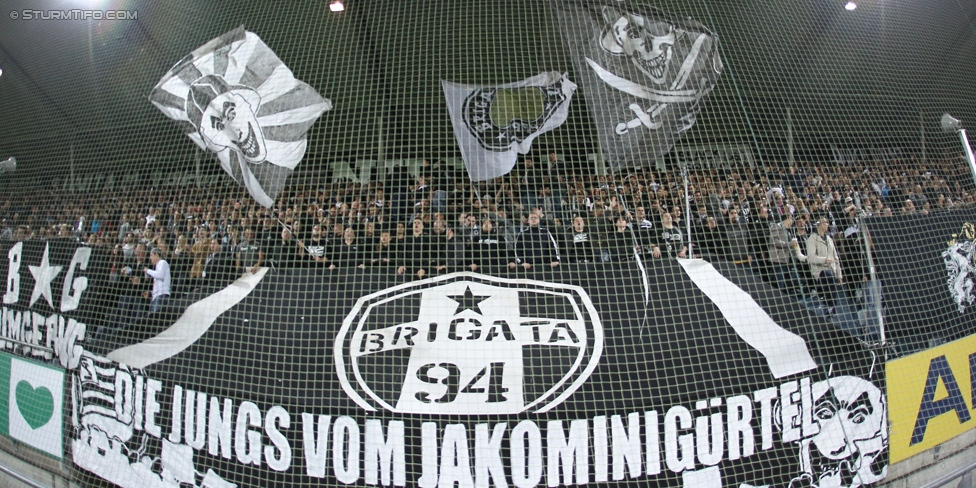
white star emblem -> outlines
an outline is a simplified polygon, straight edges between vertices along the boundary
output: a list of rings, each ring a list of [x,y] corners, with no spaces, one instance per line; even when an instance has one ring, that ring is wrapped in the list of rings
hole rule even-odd
[[[53,309],[53,304],[51,288],[51,281],[62,271],[62,266],[50,266],[49,261],[49,244],[46,244],[44,253],[41,261],[40,266],[29,266],[30,271],[35,280],[35,284],[29,304],[31,308],[39,297],[43,295],[50,307]]]

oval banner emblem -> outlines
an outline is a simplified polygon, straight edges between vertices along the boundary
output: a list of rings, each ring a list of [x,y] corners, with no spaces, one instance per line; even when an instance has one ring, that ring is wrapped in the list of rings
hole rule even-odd
[[[402,413],[458,415],[515,414],[525,411],[544,412],[564,401],[588,378],[599,362],[603,348],[603,330],[598,314],[585,290],[576,286],[521,279],[514,280],[469,273],[456,273],[385,289],[359,299],[342,324],[335,343],[335,365],[344,391],[359,405],[370,412],[381,409]]]

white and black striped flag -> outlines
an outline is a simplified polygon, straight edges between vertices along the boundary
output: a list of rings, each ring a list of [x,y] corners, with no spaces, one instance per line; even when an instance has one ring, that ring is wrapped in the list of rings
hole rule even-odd
[[[322,97],[309,85],[294,78],[292,72],[258,36],[239,27],[209,42],[186,56],[165,74],[149,95],[150,101],[166,115],[184,128],[187,136],[203,149],[214,152],[223,169],[239,183],[245,186],[256,201],[266,207],[271,207],[288,177],[301,161],[306,151],[308,130],[322,113],[332,108],[331,101]]]
[[[530,149],[532,141],[538,136],[563,124],[568,116],[570,102],[576,86],[566,75],[555,72],[546,72],[518,82],[494,86],[462,85],[441,80],[454,130],[471,181],[483,181],[493,179],[509,173],[516,163],[517,153],[526,154]]]
[[[717,46],[717,37],[699,22],[689,18],[677,18],[654,8],[627,1],[577,0],[551,0],[558,16],[559,27],[581,80],[588,106],[596,124],[603,151],[613,170],[648,165],[669,152],[681,135],[693,126],[703,100],[716,84],[723,69]]]

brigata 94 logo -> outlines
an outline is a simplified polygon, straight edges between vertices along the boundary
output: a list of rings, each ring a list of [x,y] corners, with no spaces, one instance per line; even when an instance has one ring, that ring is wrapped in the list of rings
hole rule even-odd
[[[361,298],[346,317],[335,341],[335,363],[341,384],[352,400],[368,411],[383,409],[395,412],[454,415],[513,414],[525,411],[546,411],[569,397],[586,379],[597,366],[603,350],[603,330],[596,310],[582,287],[528,280],[510,280],[469,273],[458,273],[397,286]]]

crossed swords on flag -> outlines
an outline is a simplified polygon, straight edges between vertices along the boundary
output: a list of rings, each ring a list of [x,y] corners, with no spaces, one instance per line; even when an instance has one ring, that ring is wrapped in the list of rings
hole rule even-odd
[[[627,107],[634,112],[636,117],[630,121],[618,123],[615,128],[615,132],[619,135],[623,135],[642,125],[652,130],[660,128],[663,124],[657,120],[660,114],[667,108],[669,103],[694,102],[705,96],[714,85],[710,85],[705,89],[699,91],[694,89],[684,90],[684,86],[687,82],[694,67],[707,36],[699,35],[684,62],[669,90],[665,91],[653,89],[615,75],[589,58],[585,58],[587,62],[601,79],[612,87],[636,97],[656,101],[651,106],[645,109],[636,103],[632,103]],[[695,121],[695,113],[690,113],[680,117],[684,125],[676,132],[680,133],[692,127]]]

